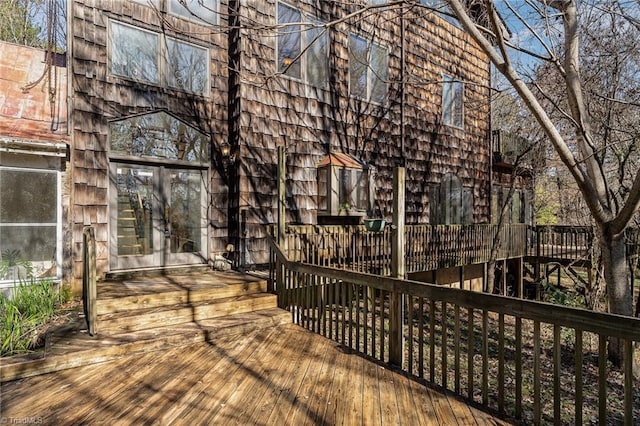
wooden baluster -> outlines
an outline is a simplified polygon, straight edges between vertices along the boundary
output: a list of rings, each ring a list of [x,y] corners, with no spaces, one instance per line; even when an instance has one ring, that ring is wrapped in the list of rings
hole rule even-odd
[[[419,296],[418,301],[418,337],[418,375],[420,378],[424,378],[424,298]]]
[[[407,366],[407,370],[410,375],[413,375],[414,343],[413,345],[414,337],[414,333],[413,318],[414,314],[413,303],[414,298],[410,295],[406,295],[407,311],[407,321],[408,325],[407,334],[407,345],[408,355]]]
[[[534,333],[533,337],[534,341],[534,372],[533,376],[534,386],[534,424],[541,424],[541,392],[540,373],[541,369],[540,360],[540,325],[539,321],[534,321]]]
[[[599,417],[599,424],[606,424],[607,410],[607,400],[606,396],[607,392],[607,379],[606,368],[607,356],[606,347],[607,337],[601,334],[599,336],[598,359],[598,395]]]
[[[633,397],[634,385],[633,368],[634,360],[633,362],[634,353],[632,340],[626,338],[624,341],[624,422],[625,426],[631,426],[633,423],[633,410],[634,402]]]
[[[515,324],[515,398],[515,413],[516,419],[522,419],[522,345],[522,320],[520,317],[516,317]]]
[[[482,314],[482,399],[484,406],[488,405],[488,392],[489,388],[488,379],[488,367],[489,363],[488,346],[488,311],[485,309]]]
[[[554,323],[553,357],[553,364],[554,382],[553,386],[554,402],[554,424],[560,424],[561,414],[561,339],[561,327]]]
[[[504,318],[504,314],[500,313],[498,319],[499,323],[498,338],[498,379],[497,377],[498,385],[498,410],[500,413],[504,413],[505,401],[504,383],[505,379],[505,370],[504,349],[505,327]]]
[[[447,372],[448,368],[447,363],[447,303],[443,301],[441,304],[441,369],[441,373],[442,387],[446,389],[448,381]]]
[[[575,409],[575,424],[579,425],[583,424],[583,334],[582,330],[576,329],[575,332],[575,360],[575,399],[574,403]]]
[[[434,383],[435,377],[435,302],[432,298],[430,301],[429,315],[430,319],[430,363],[429,361],[430,369],[429,380]]]
[[[467,308],[468,314],[467,342],[467,367],[468,383],[467,396],[470,400],[474,400],[474,355],[475,351],[474,342],[474,337],[475,333],[474,326],[474,308]]]
[[[460,307],[457,303],[454,307],[454,359],[455,381],[454,388],[456,393],[459,394],[461,393],[460,388],[460,380],[461,376],[460,371]]]

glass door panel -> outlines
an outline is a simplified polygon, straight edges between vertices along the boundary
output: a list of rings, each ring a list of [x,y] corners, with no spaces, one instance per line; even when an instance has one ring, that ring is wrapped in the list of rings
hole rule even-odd
[[[119,165],[115,171],[116,221],[115,219],[116,252],[118,256],[151,256],[154,252],[154,220],[158,220],[154,214],[154,199],[158,169],[152,168]]]
[[[123,164],[112,164],[111,231],[111,245],[112,268],[117,269],[124,269],[167,266],[172,265],[201,263],[206,261],[206,218],[205,199],[202,184],[204,171],[198,170],[173,169],[162,166],[143,166]]]
[[[201,234],[202,226],[201,201],[201,175],[199,171],[183,171],[171,170],[170,175],[170,253],[197,253],[201,251]]]

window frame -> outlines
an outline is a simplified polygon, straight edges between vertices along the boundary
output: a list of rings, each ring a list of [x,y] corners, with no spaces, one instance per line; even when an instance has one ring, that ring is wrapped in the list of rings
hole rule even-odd
[[[464,95],[464,82],[449,75],[443,73],[442,78],[442,92],[441,96],[442,100],[441,104],[442,112],[442,124],[451,127],[459,129],[464,129],[465,120]]]
[[[277,1],[275,7],[276,11],[275,16],[276,25],[287,24],[282,33],[280,28],[276,29],[275,46],[275,72],[281,76],[296,81],[301,82],[310,87],[317,89],[327,90],[329,85],[329,33],[328,29],[320,29],[322,35],[312,43],[314,37],[310,39],[309,35],[321,26],[326,24],[326,22],[314,15],[304,12],[299,8],[282,1]],[[291,69],[286,67],[281,68],[280,59],[281,47],[280,36],[298,32],[298,52],[293,62],[298,62],[300,71],[299,76],[287,74],[287,71]],[[313,46],[321,42],[323,39],[325,44],[323,61],[325,74],[324,81],[319,85],[311,81],[310,74],[308,69],[310,52],[314,51]],[[298,28],[294,30],[296,22],[280,22],[281,15],[280,10],[280,6],[290,9],[300,16]]]
[[[208,47],[183,40],[133,25],[114,19],[109,19],[108,28],[108,64],[107,68],[110,77],[132,81],[152,86],[159,87],[204,97],[210,97],[211,93],[211,51]],[[138,32],[150,34],[156,37],[157,49],[155,56],[155,63],[157,71],[157,81],[152,81],[144,79],[138,79],[128,75],[124,75],[113,71],[113,63],[114,52],[119,49],[114,36],[113,26],[120,26]],[[184,88],[180,88],[170,84],[171,60],[169,56],[169,42],[193,47],[193,49],[202,51],[205,57],[203,58],[206,68],[206,81],[203,93]]]
[[[389,87],[388,81],[389,69],[389,49],[383,45],[375,42],[354,32],[350,32],[348,36],[348,56],[349,60],[348,73],[349,97],[379,105],[387,104]],[[353,82],[352,78],[353,74],[355,56],[352,49],[353,39],[363,42],[366,46],[366,63],[363,64],[366,72],[365,86],[366,94],[364,97],[359,93],[354,93]],[[374,69],[372,60],[374,48],[384,52],[386,68],[383,70]],[[374,99],[373,96],[376,80],[385,86],[383,99]]]
[[[36,280],[45,279],[61,280],[62,276],[63,248],[62,227],[62,173],[60,170],[45,168],[22,166],[0,165],[0,170],[9,170],[20,171],[30,173],[43,173],[55,175],[56,200],[55,215],[55,222],[0,222],[0,228],[5,227],[55,227],[55,258],[53,262],[56,268],[56,274],[51,276],[35,277]],[[0,290],[5,282],[14,285],[14,279],[9,278],[7,279],[0,279]],[[27,259],[31,263],[35,261]]]

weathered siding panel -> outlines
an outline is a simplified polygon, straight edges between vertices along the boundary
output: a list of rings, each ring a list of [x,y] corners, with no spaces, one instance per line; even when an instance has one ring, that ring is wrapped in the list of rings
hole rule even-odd
[[[287,151],[288,222],[315,223],[317,192],[315,164],[331,150],[353,154],[376,168],[374,216],[391,217],[392,171],[401,158],[400,128],[400,65],[399,48],[400,18],[395,10],[378,11],[340,23],[330,30],[330,83],[328,89],[319,91],[289,77],[275,75],[276,53],[275,21],[276,1],[248,0],[240,11],[244,19],[241,34],[243,50],[240,56],[241,89],[238,96],[241,106],[237,142],[240,156],[239,191],[240,208],[253,210],[246,217],[246,247],[257,262],[266,260],[266,246],[262,252],[263,224],[272,223],[277,211],[275,163],[277,146],[285,146]],[[472,188],[474,199],[474,222],[488,222],[490,157],[489,140],[489,65],[486,57],[461,30],[423,8],[414,7],[406,15],[405,153],[407,172],[407,223],[429,223],[428,186],[439,182],[446,173],[459,175],[463,186]],[[349,97],[349,66],[348,35],[351,30],[360,35],[375,34],[375,41],[389,49],[389,100],[382,106],[356,100]],[[447,74],[465,82],[465,129],[452,128],[442,124],[442,74]],[[356,6],[338,2],[317,2],[287,1],[288,4],[327,21],[336,20],[355,10]]]
[[[89,223],[95,227],[98,251],[97,258],[99,274],[109,271],[108,166],[108,121],[139,113],[166,110],[211,136],[212,168],[209,198],[213,207],[209,209],[212,227],[209,245],[211,251],[223,251],[226,244],[226,228],[227,179],[217,148],[227,137],[227,40],[224,33],[163,13],[161,18],[151,6],[131,1],[73,1],[69,40],[72,58],[73,104],[72,145],[71,160],[73,175],[73,213],[72,236],[74,244],[73,267],[75,278],[81,277],[81,254],[82,228]],[[108,26],[109,18],[114,20],[210,48],[211,95],[207,97],[198,96],[165,87],[137,83],[110,74],[108,68],[109,43]]]

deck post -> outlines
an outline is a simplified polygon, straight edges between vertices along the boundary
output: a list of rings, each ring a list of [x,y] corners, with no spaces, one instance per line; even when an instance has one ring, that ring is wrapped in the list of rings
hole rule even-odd
[[[393,203],[392,246],[392,277],[401,279],[405,279],[405,179],[406,173],[404,167],[398,167],[394,169],[393,182],[393,192],[394,196]],[[402,294],[394,292],[391,295],[390,305],[389,358],[390,363],[399,366],[403,366],[403,305]]]
[[[277,155],[278,199],[277,222],[276,240],[281,250],[288,255],[286,240],[286,154],[284,146],[279,146]],[[276,290],[284,290],[284,288],[279,288],[283,285],[283,267],[277,262],[276,277]],[[270,291],[274,290],[272,287]]]

